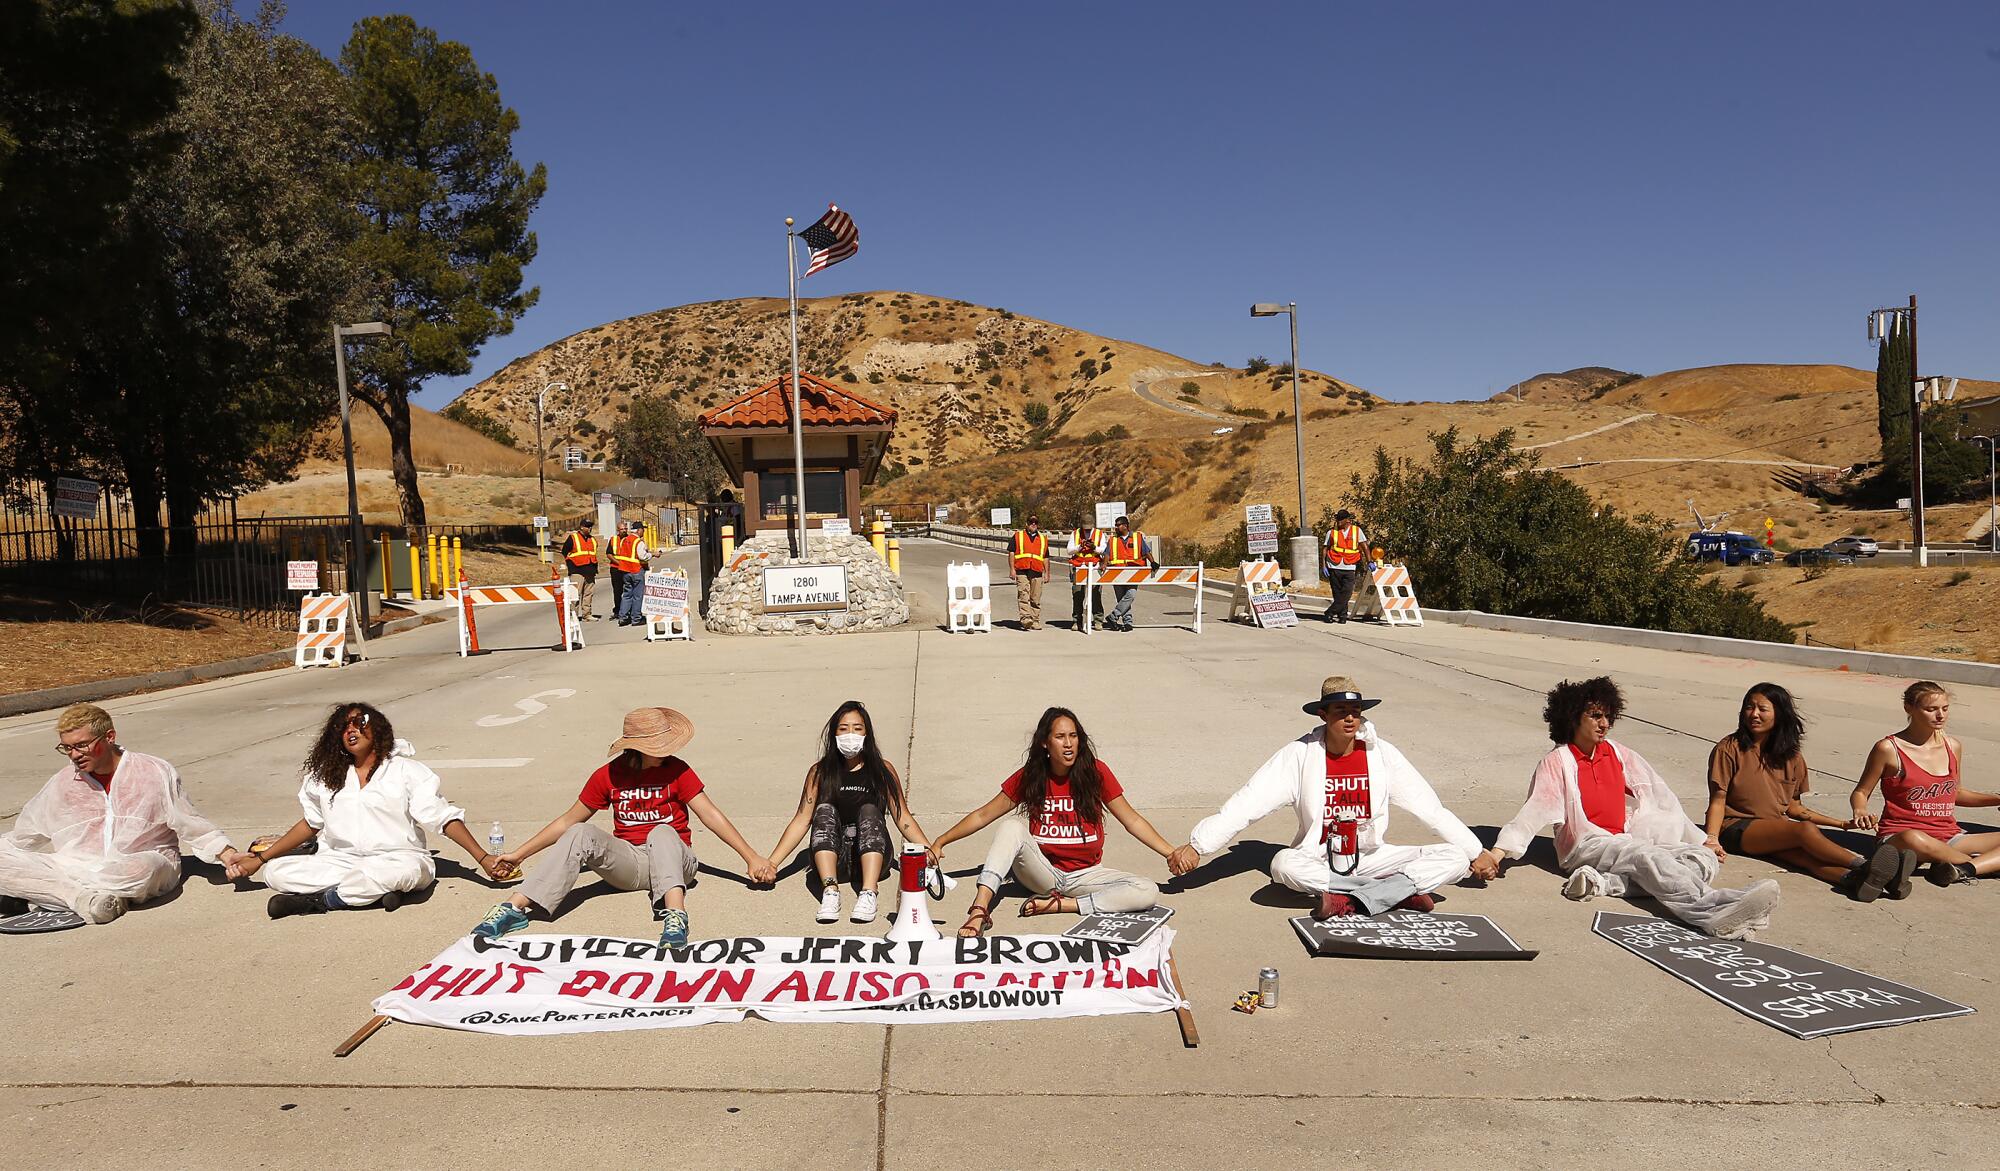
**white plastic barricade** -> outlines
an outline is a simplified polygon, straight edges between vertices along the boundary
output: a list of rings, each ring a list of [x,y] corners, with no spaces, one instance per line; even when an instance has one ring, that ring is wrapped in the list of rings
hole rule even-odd
[[[1230,620],[1244,620],[1265,628],[1276,628],[1297,625],[1297,616],[1289,595],[1283,588],[1281,564],[1276,561],[1241,561],[1232,598]]]
[[[304,596],[301,600],[294,664],[301,669],[314,666],[340,667],[345,665],[350,603],[347,594],[328,594]]]
[[[455,606],[458,617],[459,652],[461,657],[483,652],[478,644],[473,611],[479,608],[513,605],[540,605],[554,608],[559,618],[562,642],[551,648],[567,652],[585,646],[584,637],[574,609],[574,588],[569,578],[535,583],[477,586],[461,583],[461,587],[447,588],[445,598]]]
[[[1406,567],[1400,564],[1381,564],[1373,571],[1368,588],[1362,591],[1358,607],[1349,614],[1356,618],[1372,618],[1388,625],[1423,626],[1423,620],[1411,577]]]
[[[649,571],[644,574],[641,608],[647,626],[646,641],[691,640],[688,576],[684,570],[669,569],[660,571]]]
[[[948,631],[953,632],[992,632],[992,613],[989,566],[983,562],[953,563],[948,566]]]
[[[1086,586],[1084,609],[1084,633],[1093,634],[1096,621],[1093,611],[1096,587],[1103,585],[1122,586],[1173,586],[1193,589],[1195,607],[1192,631],[1197,634],[1201,633],[1205,587],[1205,565],[1190,566],[1132,567],[1077,566],[1072,569],[1072,581]],[[1178,627],[1178,623],[1144,625]]]

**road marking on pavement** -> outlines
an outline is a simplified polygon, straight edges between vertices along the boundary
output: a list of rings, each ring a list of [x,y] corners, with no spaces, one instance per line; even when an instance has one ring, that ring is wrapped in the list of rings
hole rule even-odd
[[[519,768],[531,763],[535,758],[469,758],[461,759],[432,760],[424,763],[434,771],[497,768]]]
[[[563,699],[575,695],[574,689],[554,689],[537,692],[517,702],[514,706],[520,714],[509,716],[488,715],[476,720],[477,726],[489,728],[511,725],[528,719],[546,710],[548,706],[537,701],[544,697]]]

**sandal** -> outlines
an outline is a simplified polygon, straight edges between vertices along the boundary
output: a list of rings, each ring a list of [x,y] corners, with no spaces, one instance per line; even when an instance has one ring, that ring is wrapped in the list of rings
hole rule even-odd
[[[1025,917],[1032,917],[1060,912],[1063,896],[1054,893],[1032,897],[1023,901],[1020,908],[1020,916]]]
[[[958,938],[980,938],[993,926],[990,909],[975,905],[970,909],[967,919],[958,932]]]

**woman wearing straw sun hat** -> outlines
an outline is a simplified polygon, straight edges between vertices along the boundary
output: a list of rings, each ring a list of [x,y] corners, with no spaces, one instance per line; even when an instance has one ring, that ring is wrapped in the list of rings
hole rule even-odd
[[[625,714],[622,735],[606,751],[614,758],[591,774],[574,804],[520,847],[497,858],[512,874],[522,862],[553,844],[556,852],[529,876],[515,895],[494,907],[472,933],[492,940],[528,926],[534,907],[551,918],[586,868],[619,889],[650,890],[663,946],[680,947],[688,943],[690,923],[685,907],[686,887],[694,881],[697,867],[689,826],[690,812],[742,858],[752,883],[774,882],[774,864],[754,851],[707,794],[699,777],[675,754],[691,741],[694,729],[688,717],[668,707],[644,707]],[[613,810],[613,833],[585,824],[597,811]]]

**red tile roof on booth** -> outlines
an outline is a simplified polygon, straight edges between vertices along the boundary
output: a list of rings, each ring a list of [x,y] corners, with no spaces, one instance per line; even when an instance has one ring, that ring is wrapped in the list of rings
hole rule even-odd
[[[800,402],[805,427],[894,426],[898,412],[860,397],[813,375],[800,373]],[[713,429],[791,426],[789,376],[781,376],[699,415],[698,422],[704,429]]]

